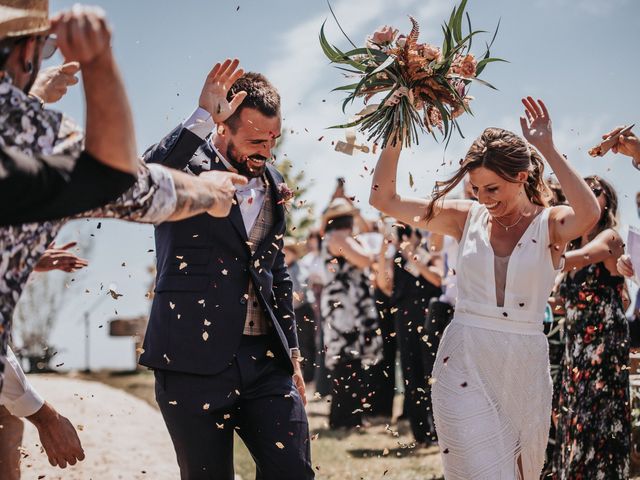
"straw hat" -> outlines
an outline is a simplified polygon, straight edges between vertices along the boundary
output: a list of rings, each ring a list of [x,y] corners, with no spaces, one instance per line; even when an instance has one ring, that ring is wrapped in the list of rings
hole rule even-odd
[[[10,37],[15,37],[40,34],[46,32],[50,29],[48,0],[0,0],[0,39]]]
[[[326,225],[328,221],[340,217],[350,215],[355,215],[359,210],[350,202],[347,199],[338,197],[338,198],[333,199],[323,214],[323,223]]]

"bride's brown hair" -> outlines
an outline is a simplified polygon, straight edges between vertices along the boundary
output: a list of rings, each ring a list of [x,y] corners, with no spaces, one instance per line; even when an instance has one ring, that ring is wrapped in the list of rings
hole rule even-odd
[[[449,180],[436,182],[426,213],[426,221],[432,219],[435,213],[436,203],[448,194],[464,179],[468,172],[480,167],[489,169],[507,181],[515,183],[517,174],[523,171],[528,171],[528,176],[524,186],[526,195],[531,202],[540,206],[547,207],[551,193],[544,179],[544,165],[541,155],[522,137],[510,131],[495,127],[491,127],[484,130],[481,136],[475,140],[468,151],[457,172]]]

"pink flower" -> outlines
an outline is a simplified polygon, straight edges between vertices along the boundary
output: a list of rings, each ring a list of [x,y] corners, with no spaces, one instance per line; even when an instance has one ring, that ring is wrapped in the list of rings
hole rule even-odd
[[[426,59],[430,61],[435,60],[439,60],[441,57],[441,50],[439,47],[429,44],[424,44],[422,51],[422,56]]]
[[[278,204],[282,204],[287,208],[290,204],[295,195],[293,189],[292,191],[285,182],[280,182],[277,186],[279,198]]]
[[[406,44],[407,39],[406,35],[402,34],[398,36],[396,40],[396,46],[400,48],[404,48]]]
[[[391,44],[395,38],[398,32],[398,30],[390,26],[386,25],[380,27],[367,39],[367,43],[382,46]]]

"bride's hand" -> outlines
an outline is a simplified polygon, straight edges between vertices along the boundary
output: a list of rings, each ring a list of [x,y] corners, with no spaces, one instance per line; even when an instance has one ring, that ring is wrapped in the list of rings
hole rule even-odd
[[[535,100],[530,96],[521,100],[524,105],[526,117],[520,117],[520,122],[525,139],[535,147],[542,152],[553,147],[552,128],[552,122],[546,106],[542,100]]]

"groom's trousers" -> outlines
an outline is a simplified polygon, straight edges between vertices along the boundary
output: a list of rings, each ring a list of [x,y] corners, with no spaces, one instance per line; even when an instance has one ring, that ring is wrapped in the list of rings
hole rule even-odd
[[[305,480],[314,478],[310,457],[310,443],[308,422],[302,401],[295,387],[291,376],[281,363],[289,359],[278,358],[280,350],[271,347],[272,337],[266,335],[255,337],[244,335],[239,349],[229,367],[219,374],[208,376],[161,370],[156,370],[156,398],[174,444],[182,480],[234,480],[233,455],[234,431],[241,437],[256,463],[256,480]]]

